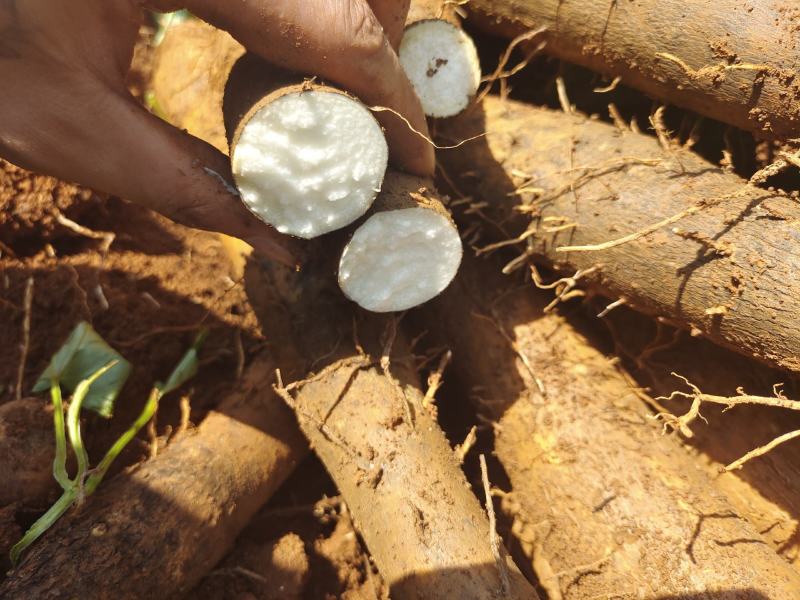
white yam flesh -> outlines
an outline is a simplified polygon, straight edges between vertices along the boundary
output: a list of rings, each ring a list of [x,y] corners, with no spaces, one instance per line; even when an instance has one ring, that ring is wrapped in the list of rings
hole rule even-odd
[[[384,134],[371,112],[356,100],[339,92],[316,89],[285,93],[254,112],[242,127],[232,149],[231,160],[234,179],[244,202],[252,212],[281,232],[308,239],[345,227],[363,215],[370,207],[380,189],[387,165],[388,149]]]
[[[424,303],[441,293],[449,284],[457,272],[462,256],[462,245],[457,229],[450,219],[436,211],[425,207],[414,207],[375,213],[357,229],[342,254],[339,269],[339,284],[346,296],[364,308],[374,312],[402,311]]]
[[[419,98],[426,115],[438,118],[452,117],[463,111],[477,92],[481,77],[478,56],[473,40],[459,28],[448,21],[437,19],[428,19],[411,24],[405,30],[399,49],[399,59]]]

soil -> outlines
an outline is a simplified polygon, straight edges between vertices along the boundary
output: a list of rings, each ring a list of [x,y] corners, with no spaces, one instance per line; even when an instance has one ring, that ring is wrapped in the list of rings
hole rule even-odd
[[[298,468],[275,497],[253,519],[226,560],[197,586],[194,597],[200,600],[241,600],[255,596],[259,598],[301,598],[311,600],[321,598],[345,598],[351,600],[376,600],[388,597],[387,591],[354,527],[347,508],[336,494],[336,490],[318,459],[311,455]],[[270,582],[266,587],[254,572]]]
[[[181,424],[181,401],[185,398],[191,408],[189,423],[197,424],[235,382],[240,368],[254,352],[270,342],[263,333],[219,236],[179,226],[144,208],[0,162],[0,338],[8,342],[0,345],[0,422],[14,432],[3,440],[13,445],[0,461],[0,472],[20,468],[28,478],[18,477],[21,501],[0,506],[0,553],[7,555],[7,550],[56,497],[58,489],[49,472],[52,459],[50,414],[45,397],[15,400],[24,318],[23,296],[28,277],[34,280],[30,335],[22,388],[24,398],[53,354],[80,320],[88,320],[99,334],[133,363],[133,372],[118,399],[112,420],[86,416],[84,434],[91,457],[97,458],[138,413],[152,384],[167,375],[202,326],[211,332],[201,351],[201,370],[192,381],[162,403],[156,420],[157,447],[163,447]],[[345,507],[324,498],[337,492],[319,463],[310,459],[253,523],[229,558],[198,587],[197,598],[232,598],[269,597],[253,573],[269,579],[272,592],[284,585],[285,597],[328,598],[379,598],[386,594],[355,533]],[[148,458],[155,442],[144,430],[116,461],[115,472]],[[84,237],[57,224],[54,208],[91,230],[113,232],[116,238],[107,252],[102,252],[102,241]],[[297,509],[298,502],[309,509]]]

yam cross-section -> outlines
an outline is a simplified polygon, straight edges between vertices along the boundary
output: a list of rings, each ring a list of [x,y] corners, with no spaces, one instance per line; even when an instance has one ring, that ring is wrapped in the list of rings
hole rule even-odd
[[[338,281],[346,296],[364,308],[378,313],[405,310],[426,302],[446,288],[459,268],[462,251],[458,231],[430,181],[386,168],[387,150],[383,134],[369,110],[355,99],[335,89],[310,82],[295,83],[297,76],[276,68],[247,53],[233,66],[226,86],[223,108],[234,177],[246,205],[281,231],[305,237],[315,237],[349,225],[367,213],[365,218],[345,233],[350,239],[331,238],[310,252],[339,252]]]

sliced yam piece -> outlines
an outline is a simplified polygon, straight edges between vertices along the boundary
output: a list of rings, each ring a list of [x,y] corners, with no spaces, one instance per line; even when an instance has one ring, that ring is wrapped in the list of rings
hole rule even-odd
[[[240,123],[231,145],[231,160],[233,176],[244,202],[252,212],[281,232],[308,239],[345,227],[360,217],[369,209],[381,186],[388,159],[388,147],[380,126],[370,111],[357,100],[332,88],[307,84],[286,87],[266,97],[249,111]]]
[[[457,229],[444,206],[426,187],[421,187],[418,178],[390,172],[387,176],[383,192],[376,202],[373,214],[357,228],[342,254],[339,266],[339,285],[346,296],[364,308],[374,312],[402,311],[424,303],[441,293],[454,278],[462,258],[462,243]]]
[[[426,115],[438,118],[452,117],[463,111],[477,92],[481,75],[477,52],[473,40],[456,25],[443,19],[423,19],[407,26],[399,48],[399,60],[419,97]]]

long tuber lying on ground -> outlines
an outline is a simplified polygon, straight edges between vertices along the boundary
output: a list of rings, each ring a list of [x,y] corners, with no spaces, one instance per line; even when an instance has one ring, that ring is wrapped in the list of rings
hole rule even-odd
[[[492,551],[490,526],[484,511],[468,485],[456,457],[434,418],[425,410],[411,356],[400,335],[384,342],[388,349],[371,355],[352,353],[334,370],[327,369],[286,391],[287,401],[295,407],[300,425],[338,486],[393,598],[536,598],[534,591],[508,557]],[[377,336],[361,325],[356,333],[361,343],[377,342]]]
[[[453,7],[436,0],[415,0],[411,2],[407,23],[398,51],[399,60],[419,97],[426,115],[433,117],[452,117],[464,110],[476,94],[481,78],[480,65],[474,42],[460,27],[460,21]]]
[[[421,409],[421,397],[412,356],[395,330],[395,317],[354,317],[328,278],[321,274],[329,262],[320,253],[303,274],[273,265],[250,263],[246,276],[248,294],[262,318],[265,329],[284,346],[293,346],[308,362],[313,373],[302,379],[282,371],[275,388],[295,411],[300,426],[337,485],[393,598],[492,598],[507,587],[507,598],[535,598],[534,590],[508,559],[493,553],[488,518],[470,489],[453,453],[435,419]]]
[[[471,22],[486,30],[510,37],[545,26],[546,51],[563,59],[611,76],[620,76],[623,83],[679,106],[767,137],[792,138],[800,135],[800,84],[795,76],[800,68],[800,48],[797,44],[796,24],[800,16],[800,7],[786,0],[760,0],[756,2],[725,0],[710,3],[706,0],[617,2],[613,0],[470,0],[466,7]]]
[[[73,597],[110,598],[168,598],[185,594],[223,557],[249,519],[268,499],[308,450],[292,414],[269,388],[276,361],[262,353],[246,371],[239,390],[222,400],[217,412],[211,412],[197,428],[182,435],[155,458],[104,483],[81,509],[69,513],[30,549],[20,565],[0,587],[0,597],[41,599]]]
[[[736,511],[747,518],[783,558],[800,568],[800,445],[795,441],[781,445],[764,456],[747,462],[742,469],[721,473],[720,469],[740,459],[757,447],[762,447],[786,432],[800,430],[800,411],[773,406],[757,405],[758,397],[749,396],[752,403],[727,406],[703,401],[695,421],[687,423],[694,435],[685,442],[698,450],[697,463],[708,467],[720,489],[724,491]],[[649,317],[623,308],[608,315],[604,320],[610,331],[617,351],[639,386],[648,388],[650,396],[659,397],[660,411],[683,416],[691,411],[693,398],[679,397],[667,399],[675,390],[693,392],[676,374],[684,377],[704,393],[729,398],[733,402],[749,399],[740,394],[757,394],[774,398],[776,392],[793,399],[800,397],[795,380],[786,380],[786,374],[719,347],[706,340],[692,337],[662,324],[654,325]],[[787,386],[772,387],[785,381]]]
[[[677,438],[662,436],[660,425],[649,418],[650,412],[615,366],[562,317],[542,310],[549,298],[530,289],[530,284],[515,287],[498,273],[494,263],[468,260],[451,288],[425,309],[425,322],[431,330],[445,331],[453,352],[452,376],[473,393],[478,408],[495,423],[495,452],[509,476],[512,488],[502,502],[513,518],[516,537],[550,598],[642,597],[743,598],[792,598],[800,587],[800,575],[771,549],[751,524],[735,510],[710,477],[679,444]]]
[[[442,138],[463,137],[485,131],[487,137],[440,154],[439,161],[459,189],[487,205],[481,208],[491,222],[483,229],[492,240],[518,240],[525,254],[544,259],[577,281],[577,286],[588,284],[640,310],[668,318],[734,350],[787,369],[800,371],[800,288],[795,272],[800,261],[800,237],[796,226],[800,213],[797,201],[780,193],[759,189],[680,148],[663,149],[655,139],[581,117],[488,97],[482,105],[447,123]],[[519,260],[506,269],[523,266],[525,261]]]

